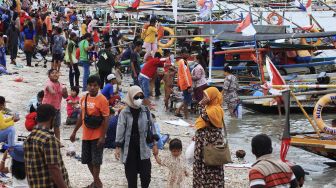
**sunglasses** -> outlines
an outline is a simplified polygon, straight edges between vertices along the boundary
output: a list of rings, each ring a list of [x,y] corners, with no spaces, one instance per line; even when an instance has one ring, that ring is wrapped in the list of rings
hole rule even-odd
[[[136,100],[140,99],[144,99],[144,96],[142,95],[140,96],[136,96],[132,99]]]

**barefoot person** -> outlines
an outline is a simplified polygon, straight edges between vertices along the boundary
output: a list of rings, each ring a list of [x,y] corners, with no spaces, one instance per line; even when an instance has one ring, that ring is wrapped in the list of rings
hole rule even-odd
[[[88,85],[88,89],[89,93],[82,97],[80,102],[81,106],[81,113],[70,139],[73,143],[76,139],[76,134],[80,127],[84,128],[83,129],[82,144],[82,154],[81,158],[82,164],[87,164],[90,171],[92,175],[94,180],[92,184],[87,187],[103,188],[103,185],[100,178],[100,166],[102,165],[104,144],[105,144],[105,137],[108,127],[108,120],[110,113],[109,105],[107,99],[101,94],[99,92],[101,81],[99,77],[95,76],[90,76],[87,81]],[[94,118],[97,123],[92,123]]]

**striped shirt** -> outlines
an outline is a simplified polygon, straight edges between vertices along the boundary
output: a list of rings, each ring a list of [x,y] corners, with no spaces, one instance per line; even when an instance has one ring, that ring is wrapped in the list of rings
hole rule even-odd
[[[272,188],[296,188],[297,184],[294,173],[292,171],[288,165],[280,160],[274,158],[269,155],[265,155],[259,158],[258,158],[256,163],[252,166],[252,168],[249,173],[249,177],[250,185],[251,188],[258,187],[263,186],[261,187]]]

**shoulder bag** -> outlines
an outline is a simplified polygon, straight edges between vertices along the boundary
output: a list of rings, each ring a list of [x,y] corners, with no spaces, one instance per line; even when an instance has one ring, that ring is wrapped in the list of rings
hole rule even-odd
[[[232,163],[231,155],[228,142],[226,128],[225,129],[224,119],[223,121],[224,141],[225,142],[221,145],[205,145],[204,148],[203,152],[204,160],[206,166],[221,166],[228,163]],[[212,125],[211,125],[211,126],[215,127]]]
[[[88,115],[87,110],[87,99],[89,94],[87,94],[85,98],[85,110],[84,123],[87,128],[92,129],[96,129],[100,127],[103,121],[103,117],[101,114],[100,116]]]

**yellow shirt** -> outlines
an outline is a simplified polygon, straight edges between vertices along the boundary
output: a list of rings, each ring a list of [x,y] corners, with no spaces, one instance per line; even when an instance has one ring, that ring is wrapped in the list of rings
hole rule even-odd
[[[158,29],[157,28],[153,26],[149,26],[146,31],[146,36],[144,40],[144,42],[149,43],[156,43],[156,36],[158,32]]]
[[[83,23],[81,26],[81,36],[85,35],[87,32],[87,25]]]
[[[0,111],[0,130],[3,130],[9,127],[14,125],[14,121],[13,121],[12,117],[5,118],[3,113],[4,112]]]

